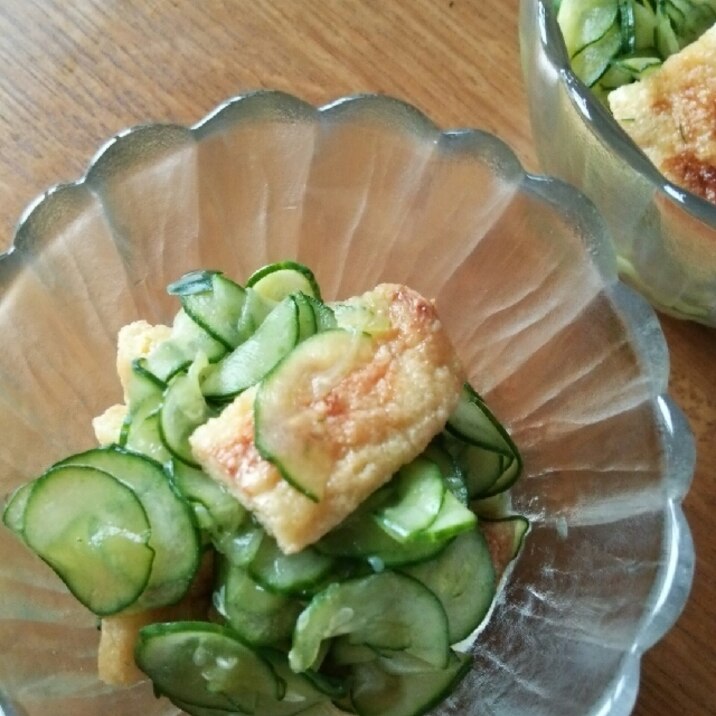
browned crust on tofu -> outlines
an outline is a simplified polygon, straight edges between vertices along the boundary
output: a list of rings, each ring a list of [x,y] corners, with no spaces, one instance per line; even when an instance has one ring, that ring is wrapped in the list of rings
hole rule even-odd
[[[464,378],[459,362],[432,303],[416,292],[402,285],[384,284],[354,300],[388,316],[389,327],[373,338],[372,355],[359,360],[351,371],[318,397],[308,394],[301,409],[307,411],[305,440],[330,440],[333,467],[322,500],[316,504],[289,485],[274,466],[260,456],[254,444],[253,405],[255,388],[241,394],[221,415],[197,429],[191,439],[194,456],[210,476],[223,483],[256,517],[286,553],[296,552],[317,540],[349,514],[368,496],[391,478],[398,468],[418,455],[442,428],[457,402]]]

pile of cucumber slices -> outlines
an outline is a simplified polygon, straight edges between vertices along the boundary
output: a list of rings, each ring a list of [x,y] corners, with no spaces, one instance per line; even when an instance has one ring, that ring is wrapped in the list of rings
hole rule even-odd
[[[192,432],[248,387],[268,385],[267,396],[285,387],[298,346],[343,333],[380,331],[376,317],[339,303],[324,303],[312,271],[298,263],[284,262],[263,267],[242,286],[216,271],[193,271],[168,287],[181,301],[169,338],[134,363],[127,391],[128,411],[116,443],[68,457],[16,490],[6,504],[2,521],[58,574],[78,600],[101,618],[179,603],[195,583],[200,564],[210,563],[215,578],[204,621],[157,622],[141,629],[135,649],[136,664],[152,679],[155,691],[191,715],[319,716],[341,710],[362,715],[411,716],[424,713],[450,693],[469,668],[470,656],[455,648],[480,626],[492,605],[501,576],[520,548],[529,523],[519,515],[506,516],[506,491],[520,475],[522,463],[514,443],[472,387],[465,385],[456,411],[430,445],[334,530],[301,552],[287,556],[244,508],[194,462],[188,440]],[[320,499],[310,485],[297,480],[294,487],[311,499]]]
[[[603,100],[609,92],[620,86],[642,78],[660,65],[667,58],[695,40],[716,22],[716,0],[553,0],[573,72]]]

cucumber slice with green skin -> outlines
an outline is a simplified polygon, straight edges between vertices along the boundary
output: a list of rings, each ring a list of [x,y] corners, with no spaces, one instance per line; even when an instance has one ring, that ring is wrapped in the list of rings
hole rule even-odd
[[[259,696],[280,699],[283,693],[283,685],[276,676],[270,664],[256,652],[244,644],[227,628],[206,622],[179,622],[152,624],[140,630],[135,649],[135,662],[151,678],[157,692],[190,705],[206,708],[254,713]]]
[[[619,18],[621,37],[621,51],[625,53],[631,53],[635,51],[636,47],[636,21],[633,0],[618,0]]]
[[[241,339],[238,329],[238,325],[245,299],[245,289],[219,273],[213,273],[209,276],[203,277],[201,281],[189,282],[192,287],[198,289],[190,293],[185,292],[179,293],[181,299],[182,307],[189,317],[215,339],[231,350],[239,344]],[[180,280],[172,285],[175,293]]]
[[[471,665],[471,659],[467,655],[450,652],[447,665],[443,669],[399,676],[388,674],[379,662],[370,662],[355,666],[352,673],[350,690],[352,703],[359,716],[419,716],[426,713],[450,694],[469,670]]]
[[[474,513],[457,499],[450,491],[446,489],[440,510],[434,521],[428,527],[414,535],[413,539],[444,544],[449,539],[474,528],[477,523],[477,519]]]
[[[500,422],[496,419],[482,399],[467,382],[463,387],[458,404],[447,422],[447,431],[464,442],[503,454],[511,457],[517,453],[516,447]]]
[[[210,418],[210,411],[201,390],[200,377],[207,364],[206,358],[202,356],[194,362],[186,373],[181,373],[174,377],[164,393],[159,416],[159,424],[162,441],[172,455],[189,466],[200,467],[194,459],[189,441],[190,434]]]
[[[388,567],[394,567],[421,562],[433,558],[445,548],[446,542],[419,540],[401,543],[389,536],[375,521],[369,513],[362,512],[350,517],[320,540],[314,545],[315,549],[326,555],[363,560],[371,565],[376,572]]]
[[[478,627],[488,612],[496,592],[496,576],[487,542],[484,537],[477,529],[473,529],[457,537],[437,558],[421,564],[401,568],[402,572],[416,579],[433,592],[440,601],[446,613],[448,621],[449,642],[453,644],[464,639]]]
[[[224,344],[214,339],[188,316],[184,310],[180,310],[175,317],[170,338],[156,346],[142,362],[144,368],[166,385],[172,377],[181,371],[189,367],[199,353],[204,354],[211,363],[216,362],[226,354],[227,350]]]
[[[323,584],[324,579],[333,569],[335,562],[333,558],[317,551],[310,547],[294,554],[287,555],[282,552],[273,538],[265,534],[256,554],[248,566],[248,572],[255,581],[265,589],[278,594],[301,596],[315,587]]]
[[[299,338],[298,306],[294,298],[290,296],[278,305],[267,317],[254,334],[218,363],[207,370],[202,386],[202,391],[207,397],[224,399],[232,397],[262,380],[280,360],[292,351]]]
[[[263,649],[261,653],[271,665],[277,675],[285,684],[285,693],[280,702],[266,697],[260,697],[257,704],[256,712],[257,716],[291,716],[307,713],[307,710],[330,703],[328,696],[316,686],[317,683],[326,684],[328,680],[321,675],[313,672],[306,672],[302,674],[296,674],[290,669],[285,653],[274,649]],[[341,695],[346,691],[344,687],[338,692],[333,692]]]
[[[147,514],[133,491],[105,472],[86,466],[67,465],[53,468],[38,479],[28,498],[24,514],[24,537],[26,542],[60,577],[75,597],[85,606],[99,616],[114,614],[133,604],[143,592],[150,578],[155,553],[149,545],[151,531]]]
[[[320,501],[335,464],[333,444],[326,440],[325,431],[317,423],[319,416],[310,408],[355,369],[369,361],[373,356],[372,341],[367,335],[341,330],[333,330],[316,334],[296,346],[264,379],[259,386],[254,403],[255,444],[262,457],[272,463],[288,483],[311,500]]]
[[[127,400],[130,415],[139,406],[150,400],[158,401],[162,393],[167,385],[146,368],[146,359],[135,359],[132,363],[132,370],[129,382],[127,388]]]
[[[291,294],[299,292],[317,299],[321,300],[320,288],[312,271],[306,266],[294,261],[283,261],[264,266],[249,277],[245,286],[253,288],[257,293],[270,300],[280,301]]]
[[[306,299],[313,309],[316,321],[316,332],[320,332],[328,330],[336,329],[338,326],[333,310],[323,302],[311,296],[305,296]]]
[[[422,457],[418,457],[400,469],[390,482],[392,496],[374,514],[374,519],[389,535],[400,542],[405,542],[413,539],[433,522],[440,511],[446,487],[439,468],[435,463]]]
[[[5,525],[16,534],[23,539],[24,517],[25,509],[30,495],[36,483],[35,479],[16,488],[8,498],[3,513],[2,520]]]
[[[249,338],[258,328],[269,314],[276,307],[277,302],[265,298],[251,288],[246,288],[246,297],[239,320],[237,329],[242,342]]]
[[[128,452],[117,447],[95,449],[72,456],[58,464],[87,466],[104,471],[133,491],[146,513],[151,530],[148,544],[155,554],[150,577],[143,593],[133,607],[148,608],[176,603],[185,595],[196,573],[200,562],[200,544],[189,507],[172,489],[166,473],[161,465],[144,456]]]
[[[182,297],[200,293],[205,293],[213,291],[213,280],[215,276],[221,274],[221,271],[207,270],[194,270],[186,273],[178,279],[167,286],[167,294]]]
[[[265,535],[265,531],[251,520],[246,520],[241,527],[233,532],[226,532],[222,534],[213,536],[212,540],[216,550],[225,556],[230,563],[238,567],[247,568],[255,558],[257,554]]]
[[[289,642],[297,619],[302,609],[301,603],[287,597],[267,591],[251,578],[247,571],[224,560],[221,564],[213,601],[215,609],[227,620],[228,624],[244,641],[253,646],[271,646]]]
[[[509,565],[519,554],[530,526],[529,522],[523,515],[515,515],[500,519],[481,519],[480,524],[480,529],[484,536],[489,550],[496,574],[496,580],[500,579]]]
[[[615,23],[602,38],[585,47],[577,54],[573,56],[571,64],[574,72],[588,87],[594,86],[604,74],[612,61],[616,57],[622,46],[622,37],[619,25]]]
[[[511,460],[503,457],[502,462],[502,472],[498,478],[489,489],[482,493],[481,497],[491,497],[507,490],[514,484],[519,477],[522,471],[522,461],[520,456],[518,454]]]
[[[317,321],[313,305],[309,301],[307,296],[302,293],[297,293],[292,295],[296,303],[298,310],[299,334],[299,341],[303,341],[317,332]]]
[[[166,465],[171,482],[177,491],[191,505],[198,526],[203,530],[213,535],[230,534],[239,529],[246,517],[246,510],[225,488],[200,470],[189,466],[179,461],[171,461]]]
[[[429,667],[444,668],[449,658],[448,625],[444,609],[435,595],[418,581],[404,575],[389,571],[369,576],[332,584],[314,597],[298,618],[288,661],[293,671],[302,672],[312,667],[317,660],[323,640],[347,634],[351,643],[366,644],[381,650],[401,650],[425,662]]]
[[[502,454],[476,446],[465,444],[458,453],[457,458],[463,468],[466,478],[467,491],[470,499],[477,499],[486,494],[497,481],[503,471],[503,461],[507,459]]]
[[[603,38],[606,34],[617,22],[618,10],[618,0],[591,0],[587,3],[583,0],[562,0],[557,17],[564,39],[568,55],[572,57],[588,46]]]
[[[136,412],[127,422],[126,437],[120,446],[132,451],[146,456],[162,464],[170,460],[172,456],[166,447],[161,434],[160,421],[161,399],[157,404],[153,397],[141,404]]]
[[[459,501],[466,505],[469,503],[469,496],[466,481],[466,475],[457,460],[453,457],[445,446],[445,441],[442,435],[434,439],[423,452],[422,456],[434,462],[439,468],[447,488]]]

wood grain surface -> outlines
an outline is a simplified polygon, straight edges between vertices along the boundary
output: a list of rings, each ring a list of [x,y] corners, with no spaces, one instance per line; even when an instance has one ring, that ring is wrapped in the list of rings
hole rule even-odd
[[[367,91],[391,94],[413,103],[443,127],[480,126],[508,142],[528,169],[536,170],[520,70],[517,31],[518,0],[72,0],[0,0],[0,249],[9,246],[14,226],[25,205],[47,186],[78,177],[100,144],[119,129],[147,121],[194,123],[221,101],[250,88],[267,87],[288,91],[316,104],[344,95]],[[689,418],[698,443],[698,465],[685,507],[697,550],[696,574],[691,598],[677,626],[643,659],[641,686],[635,713],[641,716],[716,714],[716,539],[711,531],[716,513],[716,331],[664,317],[662,321],[672,356],[672,393]]]

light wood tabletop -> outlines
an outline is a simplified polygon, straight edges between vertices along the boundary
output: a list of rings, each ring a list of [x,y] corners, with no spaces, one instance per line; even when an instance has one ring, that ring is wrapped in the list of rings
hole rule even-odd
[[[262,87],[281,89],[317,104],[357,91],[387,93],[411,102],[444,128],[472,126],[490,131],[509,143],[528,170],[537,170],[520,71],[517,26],[519,0],[134,0],[0,0],[0,200],[0,249],[9,246],[14,225],[26,204],[47,186],[78,177],[101,142],[121,129],[147,121],[194,123],[224,99],[248,89]],[[641,685],[635,712],[640,716],[716,714],[716,538],[710,533],[716,522],[716,330],[661,317],[672,358],[671,391],[689,419],[696,436],[698,460],[693,486],[684,504],[697,551],[696,574],[690,601],[675,628],[643,658]]]

